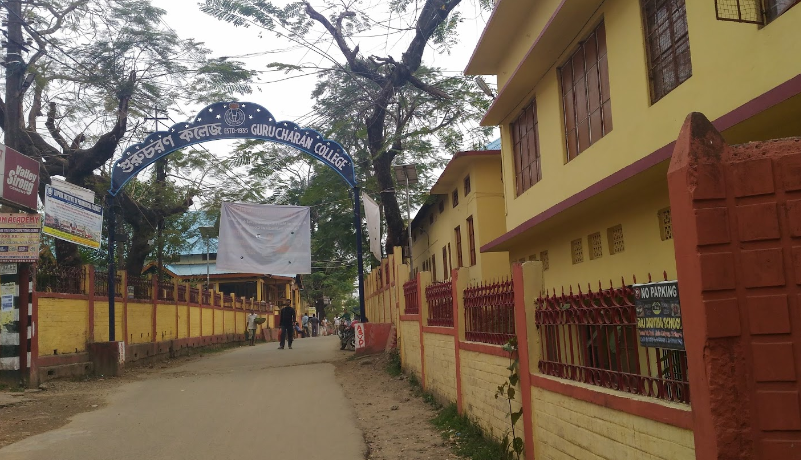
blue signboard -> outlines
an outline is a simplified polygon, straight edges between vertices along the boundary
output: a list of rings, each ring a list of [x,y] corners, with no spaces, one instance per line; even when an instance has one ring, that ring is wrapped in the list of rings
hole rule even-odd
[[[213,104],[202,110],[193,121],[173,125],[169,130],[152,133],[142,143],[134,145],[125,150],[121,159],[115,163],[112,172],[110,194],[115,197],[125,184],[143,170],[161,158],[177,150],[196,144],[213,140],[228,139],[258,139],[285,144],[296,148],[320,160],[342,176],[351,187],[356,187],[354,164],[352,159],[337,142],[325,138],[315,130],[302,128],[290,121],[277,121],[268,110],[258,104],[245,102],[226,102]]]

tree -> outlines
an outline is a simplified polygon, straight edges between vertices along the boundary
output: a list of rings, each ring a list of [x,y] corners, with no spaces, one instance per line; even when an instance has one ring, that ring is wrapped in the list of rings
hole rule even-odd
[[[365,56],[356,42],[358,34],[380,23],[363,11],[355,11],[352,7],[356,2],[324,2],[324,9],[319,9],[306,2],[295,2],[280,8],[264,0],[206,0],[201,9],[212,16],[237,26],[258,26],[273,31],[320,54],[332,65],[328,68],[318,69],[326,83],[317,87],[315,97],[336,100],[323,115],[327,121],[321,124],[333,132],[341,133],[343,124],[352,124],[353,143],[337,138],[348,150],[355,151],[360,169],[368,170],[380,193],[387,225],[386,248],[402,245],[405,239],[403,218],[396,198],[392,164],[395,159],[407,153],[414,155],[419,147],[430,147],[431,139],[436,137],[446,149],[462,143],[465,124],[487,109],[487,99],[462,77],[443,77],[440,71],[422,65],[422,57],[427,46],[434,45],[446,50],[453,42],[453,34],[460,17],[453,12],[462,0],[427,0],[414,13],[414,25],[406,30],[411,37],[399,60],[390,56]],[[313,27],[323,27],[330,43],[340,52],[341,58],[337,59],[325,53],[326,45],[311,38]],[[413,4],[407,0],[399,0],[388,3],[390,13],[408,16]],[[284,63],[273,65],[278,69],[304,71],[302,66]],[[329,12],[329,16],[322,15],[320,11]]]
[[[211,58],[208,50],[192,40],[181,40],[162,20],[163,10],[153,7],[148,0],[59,0],[28,2],[22,7],[20,0],[4,1],[9,14],[9,36],[21,51],[28,50],[23,44],[23,30],[35,44],[30,47],[31,57],[25,61],[23,54],[6,71],[6,99],[0,101],[0,124],[12,146],[24,154],[40,162],[40,197],[44,197],[45,186],[53,175],[62,175],[70,182],[103,193],[107,188],[109,177],[108,164],[129,134],[142,136],[145,127],[139,123],[129,130],[129,117],[142,117],[164,102],[202,102],[207,96],[235,92],[247,92],[252,74],[238,62]],[[177,208],[174,203],[151,203],[151,207],[138,203],[129,195],[120,200],[128,216],[138,212],[165,215],[186,210],[194,192],[190,189]],[[76,245],[56,240],[56,255],[59,265],[73,265],[81,262]],[[45,132],[40,131],[37,119],[45,115]],[[187,92],[185,87],[193,87],[195,91]]]

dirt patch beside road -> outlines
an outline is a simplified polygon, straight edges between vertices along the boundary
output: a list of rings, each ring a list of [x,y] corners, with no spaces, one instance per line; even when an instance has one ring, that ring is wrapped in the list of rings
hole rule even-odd
[[[430,422],[437,412],[417,395],[405,376],[391,377],[385,370],[390,358],[385,354],[344,361],[336,363],[336,375],[355,411],[359,427],[364,433],[365,441],[368,446],[368,460],[430,460],[458,459],[462,458],[452,453],[449,445]]]

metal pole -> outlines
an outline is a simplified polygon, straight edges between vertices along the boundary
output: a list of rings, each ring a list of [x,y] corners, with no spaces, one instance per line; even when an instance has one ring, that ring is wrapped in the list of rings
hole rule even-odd
[[[210,291],[210,253],[209,238],[206,238],[207,258],[207,280],[206,289]]]
[[[410,215],[410,208],[409,179],[407,171],[404,171],[405,175],[406,183],[407,214],[408,223],[407,225],[408,235],[409,261],[410,275],[410,281],[413,274],[413,265],[412,242],[412,229],[411,227],[412,223]]]
[[[115,272],[116,220],[114,204],[114,196],[109,193],[107,198],[108,208],[107,216],[108,234],[108,294],[109,316],[108,320],[109,330],[109,342],[114,342],[116,338],[115,333]]]
[[[358,270],[359,294],[360,316],[362,322],[368,322],[365,312],[364,281],[364,268],[362,242],[362,234],[360,196],[360,187],[356,186],[353,187],[354,207],[354,223],[356,232],[357,246]]]

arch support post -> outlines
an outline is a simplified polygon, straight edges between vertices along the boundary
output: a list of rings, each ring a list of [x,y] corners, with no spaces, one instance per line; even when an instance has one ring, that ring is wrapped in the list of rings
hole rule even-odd
[[[360,319],[363,323],[368,321],[365,311],[364,277],[364,267],[362,241],[362,221],[361,214],[360,191],[360,187],[354,185],[353,189],[354,207],[354,221],[356,237],[356,242],[358,265],[359,302],[360,308]]]
[[[116,229],[116,219],[114,203],[114,196],[109,193],[107,197],[108,210],[107,214],[108,236],[108,305],[109,319],[108,317],[109,337],[109,342],[116,342],[115,331],[115,291],[116,271],[115,267]]]

